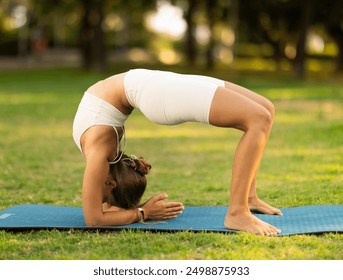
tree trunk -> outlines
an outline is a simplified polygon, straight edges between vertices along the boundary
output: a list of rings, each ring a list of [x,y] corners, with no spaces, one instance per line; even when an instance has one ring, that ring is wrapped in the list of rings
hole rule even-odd
[[[185,13],[184,17],[186,21],[187,25],[186,37],[185,48],[185,52],[187,59],[188,63],[192,66],[194,66],[196,62],[197,53],[195,35],[194,36],[195,31],[195,27],[196,27],[194,23],[193,17],[196,7],[197,0],[188,0],[188,5],[189,5],[187,10]]]
[[[92,71],[100,72],[105,71],[106,67],[106,51],[104,39],[104,33],[102,29],[102,25],[104,16],[104,0],[83,0],[81,1],[83,8],[83,16],[81,20],[80,48],[82,54],[83,68]]]
[[[300,25],[300,33],[299,38],[297,42],[296,49],[296,56],[294,62],[294,69],[296,77],[303,79],[305,74],[306,51],[306,46],[307,34],[311,19],[311,1],[309,0],[304,0],[300,3],[302,3],[302,9]]]
[[[339,73],[343,73],[343,34],[341,34],[340,39],[336,41],[338,45],[339,52],[337,56],[336,65],[336,72]]]
[[[330,34],[336,43],[338,47],[338,54],[336,58],[336,72],[343,72],[343,31],[340,26],[332,26],[332,27],[328,29],[329,34]]]
[[[214,54],[215,42],[213,34],[214,32],[213,28],[215,23],[215,9],[217,4],[217,0],[207,0],[206,3],[207,15],[208,27],[210,32],[210,36],[206,52],[206,65],[208,70],[213,69],[214,65]]]
[[[283,51],[284,49],[284,42],[280,39],[275,40],[275,39],[272,38],[267,30],[263,28],[261,28],[261,33],[263,37],[263,38],[273,49],[273,59],[275,62],[277,69],[280,70],[281,68],[280,62],[284,57]]]

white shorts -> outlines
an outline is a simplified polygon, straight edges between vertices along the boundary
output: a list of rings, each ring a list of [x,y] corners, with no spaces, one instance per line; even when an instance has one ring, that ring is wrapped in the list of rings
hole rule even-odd
[[[124,81],[125,92],[130,105],[140,110],[148,119],[157,124],[170,125],[191,121],[204,123],[208,124],[210,109],[216,89],[220,86],[224,87],[226,83],[222,80],[206,76],[179,74],[171,72],[153,70],[139,69],[133,69],[126,73]]]

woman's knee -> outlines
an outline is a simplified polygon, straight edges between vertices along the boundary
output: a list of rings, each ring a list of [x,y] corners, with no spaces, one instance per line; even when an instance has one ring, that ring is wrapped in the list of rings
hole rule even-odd
[[[274,112],[271,107],[270,110],[264,107],[265,106],[260,106],[254,113],[253,111],[248,121],[247,127],[247,131],[252,129],[260,131],[262,133],[268,134],[270,132],[273,122],[273,114]]]
[[[264,106],[269,112],[273,121],[275,113],[275,108],[274,104],[270,101],[271,100],[265,99],[265,103]]]
[[[270,113],[271,119],[274,119],[275,111],[275,107],[274,105],[270,100],[263,96],[259,95],[260,99],[259,100],[260,105],[261,105]]]

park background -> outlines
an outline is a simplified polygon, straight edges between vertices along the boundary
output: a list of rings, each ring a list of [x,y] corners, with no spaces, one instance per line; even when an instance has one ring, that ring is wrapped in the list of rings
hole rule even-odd
[[[261,198],[278,207],[343,203],[343,86],[343,1],[293,0],[197,0],[162,1],[106,0],[1,0],[0,6],[0,210],[17,204],[38,203],[81,207],[81,184],[84,162],[71,137],[71,126],[76,109],[85,89],[94,82],[107,76],[133,68],[142,67],[216,76],[245,86],[271,99],[276,107],[276,119],[258,176],[258,189]],[[169,234],[128,231],[120,232],[48,231],[0,232],[0,259],[343,259],[343,237],[339,234],[307,235],[265,238],[248,234],[182,233]],[[230,171],[234,150],[242,134],[238,131],[215,128],[197,124],[186,124],[169,127],[158,126],[147,121],[139,111],[135,111],[127,122],[128,152],[143,156],[153,164],[145,199],[159,192],[167,192],[171,200],[180,200],[186,205],[226,205],[229,198]]]

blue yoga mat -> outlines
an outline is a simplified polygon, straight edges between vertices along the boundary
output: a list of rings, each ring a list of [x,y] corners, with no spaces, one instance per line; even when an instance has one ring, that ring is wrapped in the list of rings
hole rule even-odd
[[[0,211],[0,229],[14,230],[37,229],[94,229],[85,224],[82,208],[74,207],[29,204],[27,205],[19,205]],[[282,208],[283,216],[254,214],[259,218],[281,229],[282,233],[279,235],[311,234],[309,233],[343,232],[343,205],[319,205],[315,206],[305,206],[289,208]],[[227,233],[236,231],[228,230],[223,226],[223,221],[227,210],[227,206],[189,206],[175,219],[168,220],[160,223],[146,224],[139,223],[123,226],[99,227],[95,229],[136,229],[155,231],[167,231],[171,232],[180,231],[199,231],[220,232]]]

